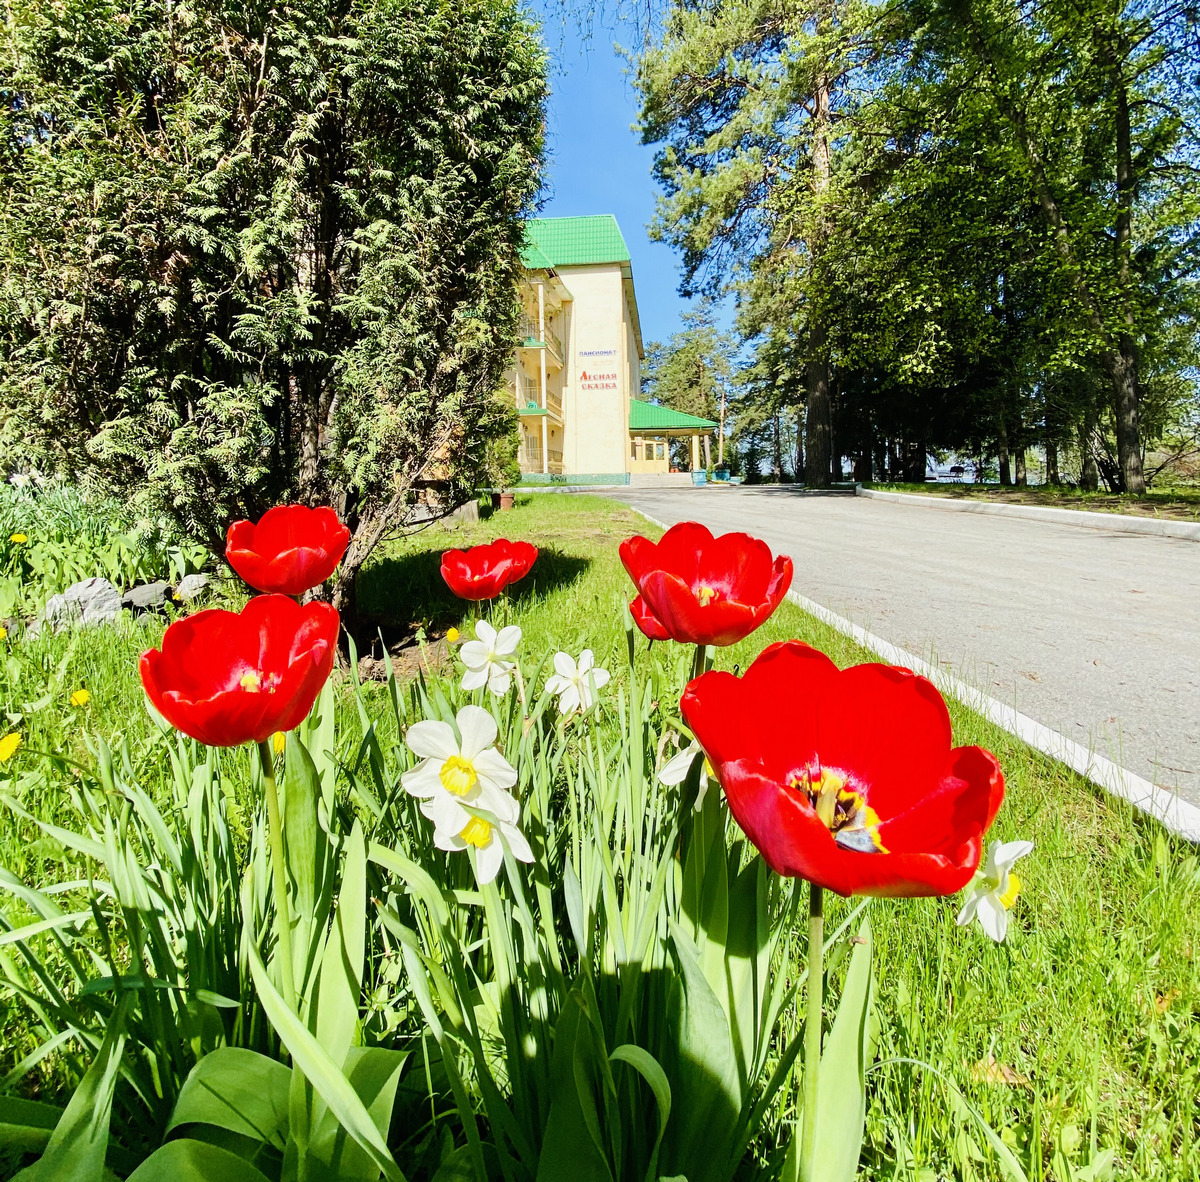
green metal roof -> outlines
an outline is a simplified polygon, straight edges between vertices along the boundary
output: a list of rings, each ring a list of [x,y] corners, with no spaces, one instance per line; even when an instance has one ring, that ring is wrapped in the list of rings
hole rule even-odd
[[[547,256],[539,249],[538,245],[527,237],[521,253],[521,263],[527,270],[552,270],[553,265]]]
[[[615,217],[609,213],[603,215],[531,219],[527,226],[528,243],[526,250],[534,249],[554,267],[610,263],[630,263],[630,255]]]
[[[630,405],[629,427],[630,431],[662,431],[692,429],[712,429],[718,426],[716,422],[660,406],[632,399]]]

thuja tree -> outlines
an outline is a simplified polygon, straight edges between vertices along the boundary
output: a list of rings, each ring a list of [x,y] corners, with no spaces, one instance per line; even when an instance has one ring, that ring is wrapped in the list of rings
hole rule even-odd
[[[482,473],[492,445],[512,429],[511,412],[497,395],[515,334],[514,285],[523,226],[539,185],[546,69],[536,32],[513,0],[313,0],[294,6],[257,0],[11,0],[0,46],[0,77],[5,88],[0,235],[0,447],[68,475],[97,477],[220,548],[225,522],[285,498],[336,504],[354,533],[334,599],[353,618],[353,576],[380,540],[412,520],[417,501],[432,489],[439,505],[454,504]]]

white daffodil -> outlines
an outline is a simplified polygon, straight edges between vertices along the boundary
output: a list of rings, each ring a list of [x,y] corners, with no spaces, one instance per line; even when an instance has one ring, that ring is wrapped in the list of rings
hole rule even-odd
[[[548,678],[546,687],[549,692],[558,695],[558,709],[561,714],[568,714],[578,709],[586,711],[594,702],[592,691],[593,685],[597,690],[610,680],[609,671],[594,666],[594,656],[591,650],[586,649],[581,652],[578,662],[565,652],[557,652],[554,658],[555,674]]]
[[[476,848],[475,871],[480,885],[486,885],[495,879],[503,860],[503,849],[506,844],[516,859],[528,863],[534,860],[532,851],[525,837],[513,823],[494,817],[473,816],[458,834],[441,834],[435,831],[435,846],[450,851],[461,851],[472,845]]]
[[[1021,881],[1011,870],[1017,860],[1031,852],[1034,847],[1030,841],[993,842],[988,852],[985,864],[979,868],[968,889],[970,893],[957,918],[957,923],[961,926],[968,924],[977,917],[986,934],[997,943],[1005,941],[1008,924],[1008,914],[1021,890]]]
[[[700,811],[710,784],[715,780],[715,774],[698,741],[694,740],[663,766],[658,775],[659,781],[665,785],[672,786],[682,784],[686,779],[695,760],[699,757],[703,757],[703,770],[696,799],[694,803],[694,810]]]
[[[494,747],[498,727],[490,714],[476,705],[466,705],[457,713],[458,739],[449,723],[433,720],[420,721],[410,726],[405,736],[406,744],[422,761],[400,778],[405,791],[421,799],[420,809],[435,825],[435,842],[441,848],[466,848],[443,844],[468,829],[475,817],[463,805],[488,814],[499,824],[513,825],[519,817],[519,803],[507,790],[517,782],[517,772]]]
[[[459,649],[459,656],[467,668],[461,683],[463,690],[473,690],[486,685],[495,696],[502,696],[508,692],[515,662],[506,659],[514,654],[522,636],[521,629],[513,624],[504,628],[498,633],[486,620],[479,620],[475,626],[476,640],[464,642]]]

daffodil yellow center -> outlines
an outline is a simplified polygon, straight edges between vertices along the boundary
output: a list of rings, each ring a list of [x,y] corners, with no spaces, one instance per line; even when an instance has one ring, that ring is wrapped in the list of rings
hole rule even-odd
[[[488,822],[473,816],[458,836],[461,840],[478,848],[482,848],[490,843],[492,827]]]
[[[470,761],[457,754],[448,758],[443,764],[439,774],[443,787],[453,795],[464,796],[476,785],[478,778],[476,770]]]
[[[864,852],[887,852],[878,835],[879,816],[866,802],[865,795],[849,786],[843,776],[832,770],[818,767],[815,774],[807,770],[801,775],[794,775],[788,786],[805,794],[817,817],[833,834],[838,845],[846,849]]]
[[[702,606],[708,606],[714,599],[718,598],[718,591],[715,589],[706,585],[702,585],[695,590],[696,597]]]
[[[1021,890],[1021,882],[1018,876],[1010,872],[1008,876],[1008,885],[1006,890],[998,896],[998,900],[1006,910],[1012,909]]]

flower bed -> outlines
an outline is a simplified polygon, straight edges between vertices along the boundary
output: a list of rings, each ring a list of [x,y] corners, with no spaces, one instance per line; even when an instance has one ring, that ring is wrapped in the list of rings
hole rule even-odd
[[[40,1045],[53,1038],[88,1075],[46,1156],[81,1146],[81,1129],[115,1095],[115,1169],[134,1176],[277,1177],[306,1155],[333,1177],[759,1177],[911,1175],[924,1168],[962,1177],[1102,1175],[1109,1148],[1135,1176],[1168,1176],[1189,1120],[1187,1072],[1195,1070],[1197,864],[1187,851],[960,710],[951,711],[958,743],[993,747],[1010,785],[998,833],[1033,838],[1026,888],[1012,911],[1011,850],[1000,850],[972,893],[974,910],[1013,921],[1004,947],[954,923],[964,900],[877,900],[857,944],[864,903],[825,898],[827,997],[851,999],[825,1034],[836,1097],[813,1104],[822,1166],[789,1151],[798,1141],[807,894],[758,858],[690,745],[692,723],[727,791],[748,741],[773,751],[801,741],[791,709],[829,674],[804,665],[767,689],[728,738],[738,703],[712,709],[714,731],[679,698],[710,654],[646,640],[621,620],[635,589],[617,568],[613,512],[581,504],[534,508],[538,561],[492,603],[490,622],[462,612],[453,672],[379,687],[331,681],[281,749],[217,752],[161,732],[133,761],[99,743],[77,787],[72,822],[49,834],[64,852],[62,870],[10,891],[21,936],[0,949],[7,976],[36,1008]],[[808,763],[801,811],[845,857],[879,867],[902,851],[883,837],[888,819],[846,746],[842,762]],[[863,719],[866,752],[907,750],[904,768],[933,767],[911,744],[952,753],[932,700],[874,706],[864,690],[840,709]],[[727,671],[791,632],[821,642],[820,631],[785,604],[756,632],[714,656]],[[266,658],[230,669],[227,691],[260,707],[276,671]],[[774,848],[737,804],[734,810],[778,870],[823,875]],[[689,692],[701,706],[737,690],[728,673],[702,673]],[[46,1140],[57,1114],[24,1108],[26,1145]],[[30,744],[7,764],[7,784],[38,773]],[[965,886],[981,851],[968,832],[962,870],[936,890]],[[33,827],[39,801],[6,791],[17,824]],[[731,588],[708,573],[694,602],[712,609]],[[169,769],[162,790],[146,794],[132,764]],[[79,882],[86,867],[103,889],[46,894],[47,881]],[[874,674],[884,695],[921,685]],[[833,877],[824,885],[854,891],[868,883]],[[1124,1102],[1153,1088],[1154,1110]],[[664,628],[694,625],[663,608]],[[854,848],[874,835],[889,852]],[[225,737],[260,739],[257,726]],[[854,1128],[866,1119],[861,1157]]]

